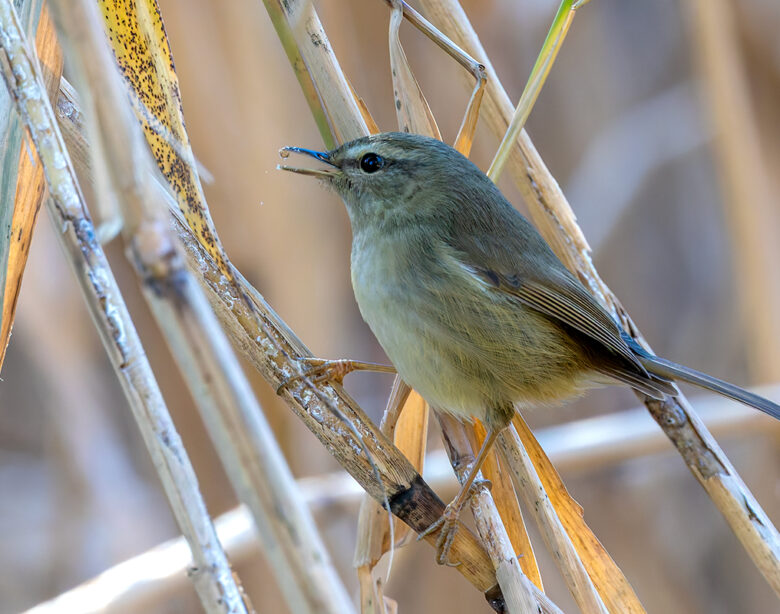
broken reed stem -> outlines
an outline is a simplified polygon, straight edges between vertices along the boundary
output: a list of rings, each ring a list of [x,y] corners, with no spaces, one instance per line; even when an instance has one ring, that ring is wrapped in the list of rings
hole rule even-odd
[[[127,246],[127,255],[139,276],[144,294],[173,352],[236,492],[253,512],[269,560],[291,610],[298,612],[341,614],[353,611],[352,601],[337,575],[270,429],[236,358],[199,286],[187,269],[184,253],[170,226],[167,202],[160,187],[153,179],[154,164],[105,41],[95,8],[82,0],[64,0],[57,4],[59,21],[71,51],[70,56],[82,71],[85,95],[90,96],[97,125],[92,133],[105,157],[109,185],[113,184],[125,221],[123,232]]]
[[[507,609],[512,614],[523,614],[536,611],[555,612],[560,611],[522,571],[508,535],[488,488],[483,484],[469,499],[478,531],[496,569],[496,576],[502,588]],[[466,427],[456,418],[440,412],[436,412],[451,465],[461,485],[467,479],[475,460],[474,454],[466,432]],[[483,479],[481,472],[476,477],[474,484]]]
[[[568,587],[583,614],[608,614],[608,611],[595,588],[575,548],[550,501],[531,459],[528,455],[513,425],[509,425],[498,437],[497,444],[510,470],[517,492],[522,496],[526,507],[534,517],[546,544]]]
[[[769,518],[745,485],[728,459],[683,396],[679,396],[660,402],[641,398],[654,418],[672,442],[693,474],[707,492],[770,585],[780,596],[780,536]],[[567,267],[576,274],[595,296],[621,323],[626,331],[647,348],[647,343],[619,302],[599,276],[592,262],[588,245],[571,208],[555,179],[544,164],[527,133],[522,131],[510,156],[510,170],[538,229]],[[457,0],[420,0],[424,12],[430,21],[472,56],[480,58],[488,72],[488,84],[483,106],[482,116],[499,139],[505,134],[513,113],[512,103],[502,86],[472,26]]]
[[[194,566],[190,575],[205,610],[210,613],[243,614],[247,611],[197,486],[197,479],[168,412],[150,366],[103,251],[95,239],[94,229],[86,208],[40,77],[37,64],[20,30],[10,0],[0,0],[0,43],[8,63],[0,62],[9,91],[36,147],[48,181],[50,197],[47,206],[56,228],[63,229],[58,235],[81,286],[86,302],[154,463],[179,526],[187,540],[193,556]]]

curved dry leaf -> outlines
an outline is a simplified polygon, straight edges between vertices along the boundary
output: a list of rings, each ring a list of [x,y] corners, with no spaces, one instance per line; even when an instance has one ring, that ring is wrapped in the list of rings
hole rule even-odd
[[[630,584],[620,569],[584,521],[582,508],[570,495],[556,470],[525,422],[519,414],[515,414],[513,423],[522,442],[541,480],[553,506],[598,593],[611,613],[616,614],[645,614],[645,610],[639,600]]]
[[[397,0],[393,0],[393,5],[390,22],[389,39],[390,58],[394,95],[394,102],[400,131],[408,132],[430,136],[441,140],[441,135],[434,117],[426,100],[411,70],[405,53],[400,43],[399,34],[400,25],[403,20],[403,4]]]
[[[483,475],[492,483],[491,492],[492,496],[508,534],[513,548],[518,557],[518,561],[523,572],[540,590],[544,590],[539,568],[523,517],[509,472],[499,462],[499,456],[495,447],[486,459],[482,467]],[[485,427],[475,420],[474,429],[476,440],[474,449],[479,449],[486,436]]]

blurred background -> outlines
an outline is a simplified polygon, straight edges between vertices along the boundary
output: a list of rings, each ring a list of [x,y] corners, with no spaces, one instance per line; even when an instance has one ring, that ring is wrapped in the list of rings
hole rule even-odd
[[[709,52],[705,3],[692,0],[597,0],[580,10],[527,126],[533,141],[568,197],[591,244],[598,269],[659,354],[742,385],[780,382],[780,303],[777,240],[780,186],[780,6],[776,0],[717,1],[729,12],[725,37]],[[47,219],[42,215],[34,238],[0,390],[0,614],[24,610],[178,534],[151,463]],[[190,138],[197,157],[214,178],[205,188],[216,226],[234,263],[317,356],[386,361],[355,306],[349,280],[350,227],[341,202],[311,181],[275,170],[281,145],[321,148],[323,144],[261,1],[158,0],[173,50]],[[671,446],[664,451],[614,463],[567,467],[563,477],[591,527],[617,561],[650,613],[764,613],[777,610],[777,599]],[[343,69],[383,130],[395,129],[387,40],[389,12],[383,0],[325,0],[315,3]],[[213,516],[235,507],[236,500],[190,398],[139,293],[117,242],[107,249]],[[463,4],[511,98],[517,101],[557,7],[556,0],[463,0]],[[435,566],[432,548],[414,542],[398,553],[386,594],[398,600],[401,613],[489,611],[483,599],[460,575]],[[453,140],[470,92],[460,68],[407,23],[401,29],[406,52],[447,142]],[[773,521],[780,524],[780,429],[767,418],[756,428],[735,428],[720,439],[725,451]],[[296,477],[338,470],[336,463],[251,369],[247,369]],[[333,502],[319,508],[316,519],[345,584],[357,594],[357,580],[351,567],[358,507]],[[629,390],[600,390],[564,407],[531,413],[525,417],[534,429],[629,408],[638,404]],[[258,612],[287,611],[258,547],[233,562]],[[345,385],[373,418],[379,420],[392,380],[383,374],[354,374]],[[143,609],[156,614],[201,611],[190,585]],[[539,539],[537,552],[550,596],[568,612],[576,610]],[[499,141],[479,124],[472,159],[486,169]],[[519,209],[524,207],[507,176],[500,184]],[[455,479],[439,493],[446,501],[454,494]],[[442,445],[432,422],[431,447]]]

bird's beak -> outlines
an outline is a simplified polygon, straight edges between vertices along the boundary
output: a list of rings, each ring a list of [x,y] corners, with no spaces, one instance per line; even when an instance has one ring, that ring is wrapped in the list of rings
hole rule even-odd
[[[289,146],[281,148],[278,154],[283,158],[287,158],[292,153],[299,153],[307,155],[319,160],[335,168],[332,169],[313,169],[292,167],[284,165],[277,165],[278,169],[306,175],[324,178],[330,178],[339,173],[338,167],[331,159],[327,152],[321,152],[303,148]]]

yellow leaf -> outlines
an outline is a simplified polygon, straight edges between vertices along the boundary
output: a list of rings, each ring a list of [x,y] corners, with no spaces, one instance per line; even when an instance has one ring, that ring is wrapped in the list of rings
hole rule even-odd
[[[519,414],[515,414],[513,423],[523,444],[527,451],[542,482],[549,498],[581,559],[590,578],[606,606],[612,614],[645,614],[645,611],[628,581],[620,569],[584,521],[582,508],[569,494],[559,475],[525,422]]]
[[[544,590],[539,568],[512,482],[510,474],[498,463],[499,457],[494,447],[486,459],[482,467],[483,476],[492,483],[491,494],[511,542],[513,549],[518,556],[518,561],[523,572],[540,590]],[[486,431],[481,423],[475,420],[474,427],[476,438],[474,449],[479,450],[486,436]]]
[[[181,210],[194,235],[229,279],[233,279],[232,269],[217,236],[201,187],[184,122],[178,82],[164,26],[156,0],[98,0],[108,39],[125,80],[130,89],[133,106],[158,166],[174,192]]]
[[[23,274],[27,259],[37,215],[45,193],[46,185],[42,167],[33,148],[28,147],[23,140],[19,158],[16,191],[12,218],[5,287],[3,294],[2,316],[0,328],[0,367],[2,367],[10,335]],[[56,99],[62,72],[62,54],[56,38],[56,33],[45,4],[40,16],[36,37],[36,51],[43,70],[47,91],[50,99]]]

